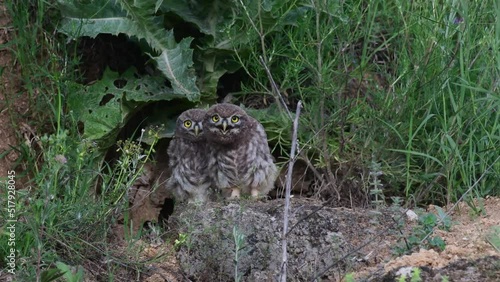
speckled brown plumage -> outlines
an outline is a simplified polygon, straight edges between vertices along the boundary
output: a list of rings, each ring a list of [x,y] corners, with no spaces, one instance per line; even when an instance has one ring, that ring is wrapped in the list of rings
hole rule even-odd
[[[199,202],[204,202],[208,199],[208,194],[211,183],[208,166],[209,163],[203,121],[206,111],[199,109],[193,109],[183,112],[178,118],[176,124],[175,135],[168,148],[169,162],[172,172],[171,177],[167,180],[166,187],[174,196],[178,201]]]
[[[238,197],[242,194],[251,195],[252,197],[265,196],[273,187],[278,173],[268,146],[266,133],[262,125],[239,107],[231,104],[224,103],[215,105],[208,109],[204,119],[205,134],[209,145],[209,165],[214,186],[222,191],[223,195],[227,197]]]

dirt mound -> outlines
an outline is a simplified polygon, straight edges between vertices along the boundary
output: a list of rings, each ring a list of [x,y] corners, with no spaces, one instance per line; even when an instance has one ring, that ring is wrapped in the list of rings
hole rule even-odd
[[[476,259],[461,259],[441,268],[436,268],[425,266],[419,267],[421,281],[461,281],[465,282],[490,281],[500,281],[500,256],[489,256]],[[377,276],[371,277],[365,281],[397,281],[400,276],[404,275],[407,277],[411,277],[415,270],[415,267],[405,267],[400,269],[397,271],[391,271],[381,277]]]
[[[500,223],[500,198],[489,198],[477,204],[482,208],[483,214],[474,215],[471,208],[464,204],[459,205],[457,210],[451,213],[453,225],[449,231],[435,230],[434,236],[441,236],[447,244],[443,251],[421,249],[413,254],[395,257],[393,249],[404,237],[408,237],[416,223],[408,220],[403,209],[386,209],[382,211],[354,210],[343,208],[323,207],[321,202],[304,198],[293,198],[292,202],[290,226],[295,226],[289,235],[288,252],[289,256],[288,281],[309,281],[315,274],[324,273],[320,278],[324,281],[339,281],[349,272],[356,272],[356,281],[394,281],[404,273],[411,273],[414,267],[420,268],[420,277],[425,281],[439,281],[446,275],[450,281],[500,281],[500,253],[490,241]],[[142,255],[156,261],[141,281],[208,281],[212,279],[227,281],[234,279],[236,246],[235,235],[243,234],[244,241],[238,257],[238,270],[244,281],[275,281],[279,274],[281,259],[281,238],[283,200],[256,202],[244,201],[221,203],[211,203],[206,206],[192,206],[177,207],[169,222],[169,235],[176,235],[178,241],[146,248]],[[431,212],[436,209],[431,206],[427,211]],[[169,273],[169,279],[164,279],[165,273]],[[170,250],[167,255],[164,250]],[[158,260],[160,252],[162,259]]]
[[[282,266],[281,259],[281,244],[284,201],[280,199],[261,202],[248,200],[226,203],[211,203],[205,206],[185,206],[176,211],[169,220],[169,224],[179,233],[187,236],[185,244],[181,245],[177,254],[182,270],[191,278],[198,281],[232,280],[235,274],[235,260],[238,260],[238,275],[242,276],[243,281],[277,281]],[[394,241],[398,235],[397,229],[393,228],[402,217],[402,213],[387,209],[382,212],[326,207],[319,201],[303,198],[292,199],[290,214],[290,230],[287,236],[288,256],[288,281],[298,281],[309,280],[317,274],[325,272],[320,278],[330,280],[339,280],[338,274],[354,271],[367,265],[375,265],[390,253],[390,241]],[[241,236],[242,241],[238,243],[237,236]]]

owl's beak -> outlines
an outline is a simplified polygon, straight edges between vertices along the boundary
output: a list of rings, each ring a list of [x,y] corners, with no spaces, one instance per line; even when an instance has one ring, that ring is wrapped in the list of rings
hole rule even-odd
[[[197,125],[195,125],[194,128],[195,136],[198,136],[200,132],[200,127]]]
[[[225,135],[226,131],[228,125],[227,120],[223,120],[222,125],[223,132]]]

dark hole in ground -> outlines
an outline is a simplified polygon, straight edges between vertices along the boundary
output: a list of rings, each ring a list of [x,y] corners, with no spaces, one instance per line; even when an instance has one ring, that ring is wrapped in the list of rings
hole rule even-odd
[[[166,222],[173,213],[175,204],[174,200],[169,198],[166,198],[164,202],[163,206],[158,216],[158,221],[159,223]]]
[[[230,93],[238,93],[242,91],[241,86],[242,81],[246,80],[249,78],[243,70],[239,70],[233,73],[227,73],[220,77],[217,87],[217,94],[218,98],[217,101],[220,102]]]

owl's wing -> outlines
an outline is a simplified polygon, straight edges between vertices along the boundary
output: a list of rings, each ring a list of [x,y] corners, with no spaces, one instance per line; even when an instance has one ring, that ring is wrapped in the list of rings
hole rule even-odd
[[[268,145],[267,135],[264,128],[260,123],[256,121],[256,125],[254,133],[252,136],[251,142],[254,146],[249,146],[255,148],[255,158],[252,163],[252,174],[251,178],[250,186],[257,189],[261,194],[266,194],[273,188],[275,180],[277,176],[277,168],[275,164]]]
[[[256,147],[266,156],[267,156],[271,157],[267,137],[267,135],[264,128],[262,124],[261,125],[258,121],[254,121],[256,122],[255,130],[255,134],[253,136],[254,142],[260,145]]]
[[[167,152],[169,159],[169,164],[170,168],[176,167],[179,163],[180,160],[179,153],[180,141],[176,138],[174,137],[170,142]]]

